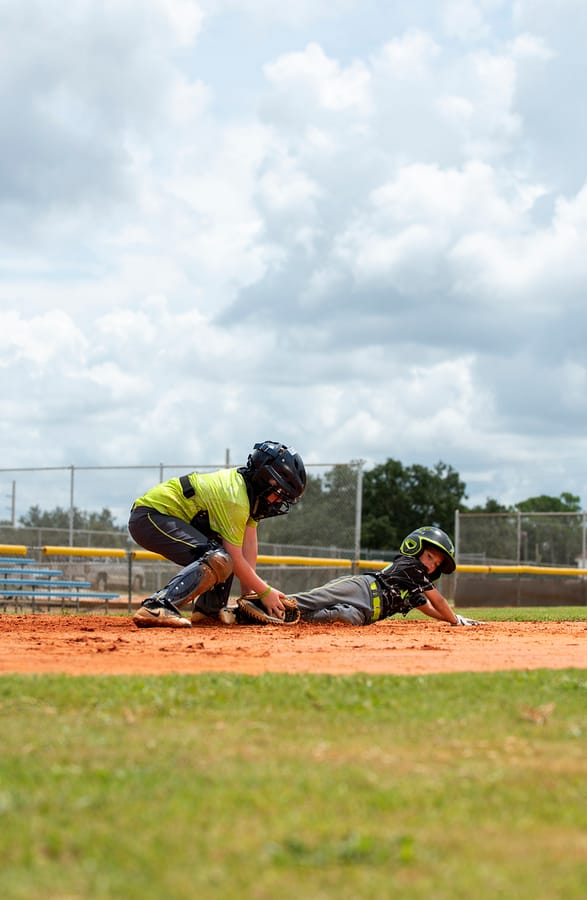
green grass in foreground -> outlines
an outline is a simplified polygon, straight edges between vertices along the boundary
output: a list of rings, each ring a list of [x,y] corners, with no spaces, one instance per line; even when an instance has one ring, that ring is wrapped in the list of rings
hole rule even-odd
[[[479,620],[488,621],[533,621],[550,622],[573,621],[587,621],[587,606],[551,607],[501,607],[497,608],[471,607],[466,608],[459,605],[457,610],[459,614]]]
[[[295,900],[410,898],[505,898],[544,900],[583,898],[587,892],[587,671],[567,670],[415,677],[246,676],[226,675],[76,678],[61,676],[6,676],[0,679],[0,893],[3,898],[133,898]]]

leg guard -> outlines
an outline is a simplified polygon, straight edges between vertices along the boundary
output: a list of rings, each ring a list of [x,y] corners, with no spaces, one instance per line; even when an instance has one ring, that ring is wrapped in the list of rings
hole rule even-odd
[[[216,584],[213,588],[197,597],[194,606],[194,611],[198,611],[202,613],[206,616],[216,617],[219,610],[227,606],[229,601],[231,585],[233,580],[231,575],[227,580],[221,583]]]
[[[156,596],[159,601],[167,601],[177,608],[187,605],[200,595],[208,591],[217,584],[226,580],[232,574],[232,561],[229,555],[221,548],[216,548],[206,552],[203,556],[180,571]]]

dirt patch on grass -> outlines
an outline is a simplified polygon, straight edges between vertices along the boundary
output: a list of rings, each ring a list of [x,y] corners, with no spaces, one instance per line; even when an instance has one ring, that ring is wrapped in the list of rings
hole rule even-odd
[[[359,673],[413,675],[436,673],[536,669],[587,668],[587,622],[540,623],[526,622],[489,623],[477,628],[456,628],[426,620],[390,620],[367,627],[298,625],[269,627],[204,625],[183,630],[167,629],[137,629],[129,617],[109,615],[17,614],[0,614],[0,673],[63,673],[76,675],[229,672],[259,674],[267,672],[348,674]]]

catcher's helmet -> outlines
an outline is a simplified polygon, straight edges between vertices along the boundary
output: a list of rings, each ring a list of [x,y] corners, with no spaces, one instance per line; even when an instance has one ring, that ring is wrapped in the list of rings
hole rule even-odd
[[[248,489],[251,508],[251,518],[258,520],[288,513],[290,507],[300,499],[306,487],[306,471],[301,457],[294,448],[272,441],[265,441],[255,444],[252,452],[248,457],[246,466],[239,469],[245,480]],[[278,495],[278,500],[269,501],[268,496],[272,494]]]
[[[443,530],[435,526],[422,526],[405,537],[400,546],[400,553],[412,557],[419,557],[427,545],[441,551],[443,555],[443,561],[431,575],[432,580],[438,579],[441,574],[450,574],[454,572],[456,567],[455,550],[452,540]]]

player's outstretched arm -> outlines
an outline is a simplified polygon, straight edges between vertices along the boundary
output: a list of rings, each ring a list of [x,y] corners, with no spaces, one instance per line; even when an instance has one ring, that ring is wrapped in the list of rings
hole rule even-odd
[[[426,603],[420,606],[416,607],[417,610],[430,617],[440,621],[445,621],[444,616],[439,613],[431,603],[427,599]]]
[[[472,626],[482,624],[476,620],[467,618],[455,613],[441,593],[437,589],[433,588],[432,590],[424,592],[428,602],[423,606],[417,608],[427,615],[439,620],[448,622],[452,626]]]

